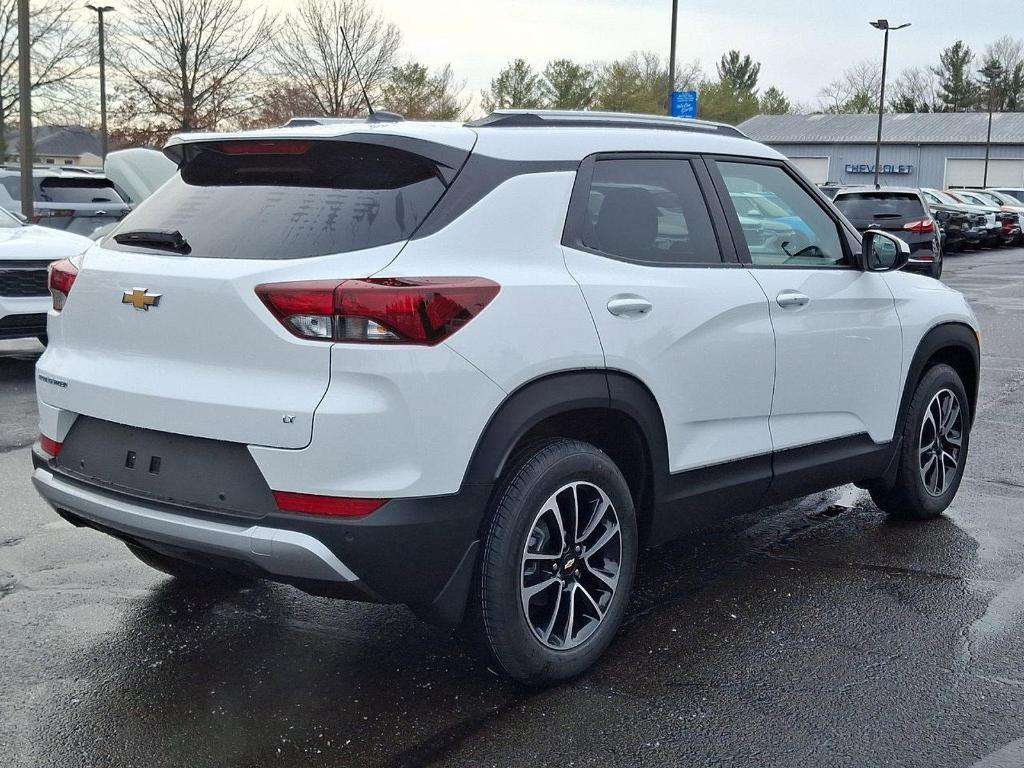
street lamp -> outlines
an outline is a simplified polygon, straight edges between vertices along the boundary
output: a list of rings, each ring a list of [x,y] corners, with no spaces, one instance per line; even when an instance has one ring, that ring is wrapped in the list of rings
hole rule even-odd
[[[989,167],[991,138],[993,115],[994,108],[993,103],[994,95],[997,87],[997,83],[1004,73],[1003,68],[996,62],[992,62],[980,71],[988,83],[989,87],[988,92],[988,120],[985,150],[985,156],[982,188],[987,188],[987,179]]]
[[[107,154],[108,148],[106,105],[105,60],[105,44],[104,13],[116,10],[110,6],[97,6],[87,3],[85,7],[97,13],[98,21],[99,60],[100,76],[101,153],[104,162]]]
[[[880,156],[884,107],[889,32],[909,27],[910,23],[891,27],[887,19],[880,19],[869,23],[875,28],[884,31],[884,42],[878,119],[874,176],[874,185],[876,189],[880,188],[879,180],[880,164]]]
[[[671,36],[669,64],[669,75],[668,94],[667,111],[668,115],[672,116],[672,99],[675,86],[676,64],[676,51],[677,29],[678,5],[678,0],[672,0]]]

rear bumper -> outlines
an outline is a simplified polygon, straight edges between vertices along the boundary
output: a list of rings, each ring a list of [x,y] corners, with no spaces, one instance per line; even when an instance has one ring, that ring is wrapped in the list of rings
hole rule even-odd
[[[88,483],[63,471],[37,449],[33,450],[35,489],[67,520],[181,559],[287,583],[312,594],[375,602],[406,603],[425,620],[452,625],[461,620],[476,564],[477,533],[492,490],[490,485],[468,485],[456,495],[392,500],[365,518],[332,518],[279,512],[249,519],[165,503]]]

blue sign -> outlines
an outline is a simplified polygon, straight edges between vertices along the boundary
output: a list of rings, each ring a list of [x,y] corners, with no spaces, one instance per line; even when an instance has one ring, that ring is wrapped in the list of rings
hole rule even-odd
[[[697,91],[673,91],[671,97],[671,115],[675,117],[693,118],[697,117]]]
[[[879,173],[883,175],[890,174],[902,175],[911,174],[913,171],[913,165],[909,164],[883,164],[880,169]],[[845,169],[846,173],[855,174],[873,174],[875,169],[875,164],[846,164]]]

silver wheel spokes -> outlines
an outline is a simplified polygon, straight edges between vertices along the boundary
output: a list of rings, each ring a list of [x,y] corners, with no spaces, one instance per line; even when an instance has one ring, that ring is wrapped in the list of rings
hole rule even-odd
[[[621,532],[617,514],[608,496],[597,486],[583,481],[563,486],[548,498],[534,519],[523,553],[520,584],[522,605],[526,619],[535,637],[548,648],[562,650],[576,647],[591,637],[603,620],[611,603],[618,583],[621,564]]]
[[[954,480],[960,459],[963,434],[963,419],[959,402],[955,394],[949,389],[942,389],[930,400],[921,428],[919,446],[919,465],[921,477],[928,493],[933,496],[942,496]]]

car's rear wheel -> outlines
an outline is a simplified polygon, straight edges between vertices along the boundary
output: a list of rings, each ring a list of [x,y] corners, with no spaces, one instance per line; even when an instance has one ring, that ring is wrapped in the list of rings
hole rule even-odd
[[[218,586],[226,588],[238,588],[250,585],[255,582],[256,578],[207,567],[169,556],[143,546],[125,542],[130,552],[142,562],[154,569],[173,577],[185,586]]]
[[[623,475],[607,455],[588,443],[557,438],[534,445],[503,475],[501,489],[491,513],[484,541],[477,596],[470,613],[486,650],[508,675],[528,685],[544,685],[571,678],[588,669],[607,648],[621,624],[632,585],[638,548],[636,519],[631,495]]]
[[[949,365],[941,364],[929,369],[919,383],[912,400],[903,433],[894,482],[890,485],[877,481],[868,485],[872,498],[879,507],[893,517],[922,520],[936,517],[946,509],[954,498],[962,479],[968,451],[970,432],[970,403],[959,375]]]

